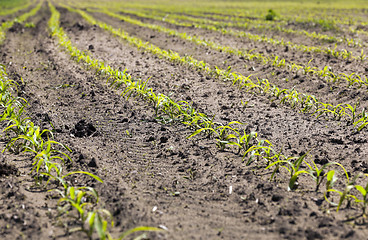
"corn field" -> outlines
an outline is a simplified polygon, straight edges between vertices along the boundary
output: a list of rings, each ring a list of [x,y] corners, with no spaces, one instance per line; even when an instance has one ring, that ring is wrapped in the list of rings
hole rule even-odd
[[[363,1],[294,1],[274,0],[264,1],[218,0],[190,1],[46,0],[1,0],[0,5],[0,83],[2,160],[0,164],[0,236],[4,239],[309,239],[367,239],[368,149],[368,57],[368,32],[367,3]]]

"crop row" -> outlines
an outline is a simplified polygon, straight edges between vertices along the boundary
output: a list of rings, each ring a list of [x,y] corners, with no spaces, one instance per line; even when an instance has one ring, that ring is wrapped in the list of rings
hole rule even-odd
[[[141,21],[113,13],[107,10],[98,10],[111,16],[139,26],[145,27],[174,36],[178,37],[185,40],[190,41],[198,45],[208,47],[212,49],[234,55],[237,55],[249,60],[257,60],[265,64],[272,64],[272,66],[280,68],[288,67],[289,71],[298,73],[300,70],[305,74],[315,75],[324,79],[328,82],[337,83],[342,80],[346,82],[350,88],[350,86],[357,86],[359,89],[363,86],[368,86],[368,80],[366,76],[361,76],[355,73],[334,73],[330,67],[326,66],[322,69],[310,66],[311,61],[304,65],[300,65],[292,62],[289,62],[284,59],[277,56],[265,56],[260,53],[255,53],[253,50],[247,51],[236,49],[228,46],[224,46],[209,40],[206,40],[199,36],[179,32],[175,30],[163,27],[159,25],[149,24],[141,22]],[[362,53],[362,60],[367,57]],[[330,50],[336,54],[340,54]]]
[[[0,121],[6,123],[6,127],[3,131],[10,140],[7,144],[5,150],[16,153],[23,152],[29,152],[33,154],[33,167],[30,173],[35,172],[34,178],[37,186],[46,188],[51,181],[55,180],[57,186],[61,185],[64,189],[52,189],[49,191],[55,191],[61,195],[58,204],[64,213],[72,205],[79,209],[79,214],[84,217],[84,220],[91,220],[92,224],[89,227],[93,225],[100,228],[104,222],[102,221],[101,214],[96,214],[96,210],[87,213],[86,208],[93,208],[98,201],[98,194],[93,188],[87,187],[74,187],[67,179],[71,176],[77,174],[83,174],[88,175],[101,182],[100,178],[90,173],[81,171],[77,171],[65,173],[64,168],[65,163],[71,160],[68,154],[63,150],[71,151],[68,147],[54,140],[52,131],[47,129],[42,130],[31,121],[28,117],[24,117],[24,113],[27,103],[25,99],[12,96],[12,92],[16,92],[17,84],[7,78],[4,65],[0,65],[0,82],[1,106],[2,112]],[[82,224],[82,231],[90,232],[90,229],[86,229]],[[46,180],[46,184],[42,183]]]
[[[115,29],[102,22],[96,20],[85,12],[81,10],[76,10],[63,5],[71,11],[76,11],[88,21],[92,24],[95,24],[115,35],[119,36],[140,49],[142,48],[157,55],[162,58],[192,67],[200,71],[205,71],[206,73],[225,81],[230,81],[240,89],[246,89],[244,90],[260,94],[266,94],[276,99],[280,100],[280,103],[288,105],[304,113],[311,113],[318,118],[319,117],[325,117],[326,119],[330,119],[342,121],[347,121],[347,123],[352,124],[356,127],[358,131],[362,130],[368,123],[368,115],[364,109],[359,113],[357,112],[358,102],[354,105],[346,104],[340,104],[335,106],[331,104],[321,102],[314,96],[301,93],[294,89],[282,89],[271,83],[266,79],[257,79],[256,83],[251,80],[251,76],[245,77],[240,74],[232,72],[230,66],[226,71],[217,67],[212,67],[207,63],[194,59],[193,57],[187,56],[182,57],[177,53],[171,50],[167,51],[147,42],[145,43],[140,39],[130,36],[121,29]]]
[[[347,31],[354,34],[361,34],[368,35],[368,32],[361,28],[356,27],[359,26],[367,26],[368,24],[366,20],[353,20],[352,16],[341,16],[341,14],[337,17],[329,17],[332,11],[329,8],[328,13],[322,11],[321,16],[315,16],[316,9],[314,9],[313,14],[307,17],[302,16],[299,11],[298,13],[288,10],[282,14],[277,14],[277,21],[265,21],[267,18],[267,14],[265,18],[265,9],[248,11],[244,10],[227,12],[223,9],[216,11],[212,8],[211,13],[202,11],[197,9],[190,10],[187,10],[185,14],[197,17],[198,16],[206,18],[210,17],[213,19],[237,22],[240,27],[244,27],[251,26],[256,29],[265,29],[301,35],[330,42],[337,42],[335,43],[345,42],[350,46],[362,47],[365,43],[358,39],[351,38],[330,36],[331,35],[305,31],[307,30],[291,29],[289,26],[291,22],[301,27],[306,26],[311,26],[315,25],[320,27],[324,31],[332,31],[338,34]],[[166,12],[177,12],[174,10],[159,12],[156,10],[150,9],[157,14],[165,14],[164,19],[168,18],[172,15]],[[138,11],[146,11],[146,9],[141,9]],[[285,15],[292,15],[292,17],[288,17]]]
[[[361,18],[355,19],[356,15],[346,15],[346,11],[337,14],[333,14],[337,9],[326,9],[322,11],[317,13],[316,8],[311,12],[306,16],[300,15],[300,12],[297,13],[289,10],[277,18],[281,25],[281,23],[287,24],[291,22],[295,23],[300,26],[311,26],[316,25],[320,27],[323,31],[332,31],[337,33],[335,34],[349,32],[355,34],[361,34],[368,35],[367,31],[358,27],[359,26],[367,26],[368,22],[364,19]],[[358,45],[362,44],[365,45],[365,43],[360,41],[360,40],[356,41],[352,39],[340,38],[345,40],[349,44],[359,41]],[[245,15],[240,12],[239,16],[246,17],[252,16],[252,17],[256,16],[254,14],[250,15]]]
[[[282,9],[277,9],[282,12],[279,14],[274,14],[278,21],[268,21],[265,13],[266,9],[259,10],[243,11],[231,11],[231,12],[224,10],[216,11],[215,10],[216,14],[212,14],[207,12],[200,11],[196,11],[196,16],[208,17],[210,14],[212,18],[223,20],[245,22],[253,22],[256,24],[265,24],[270,26],[274,25],[280,26],[283,24],[294,23],[303,26],[307,26],[316,25],[320,27],[323,31],[328,31],[341,32],[344,30],[338,25],[358,25],[359,23],[353,20],[351,16],[347,17],[339,15],[338,17],[331,14],[334,12],[329,9],[320,11],[314,8],[313,11],[309,12],[303,11],[302,15],[300,11],[296,12],[289,8],[288,7],[287,11],[282,11]]]
[[[354,34],[358,39],[359,35],[357,34],[368,36],[368,31],[367,31],[359,26],[367,26],[368,22],[364,20],[359,21],[354,19],[350,16],[344,19],[336,17],[327,18],[330,13],[323,15],[323,18],[317,18],[314,16],[310,16],[306,18],[286,18],[285,21],[289,22],[293,21],[301,25],[315,24],[321,26],[323,30],[332,30],[338,33],[349,34]],[[359,46],[365,47],[367,45],[360,40],[356,41],[353,39],[348,39],[344,37],[349,46],[354,46],[354,41]]]
[[[0,7],[4,8],[0,10],[0,16],[8,15],[13,14],[17,12],[27,8],[29,7],[37,1],[35,0],[28,0],[26,4],[18,6],[17,7],[7,8],[0,3]]]
[[[65,168],[66,164],[70,164],[72,160],[67,152],[71,152],[71,149],[61,143],[54,140],[53,131],[48,129],[42,129],[31,121],[29,117],[24,116],[27,105],[27,101],[23,98],[13,96],[17,91],[18,84],[8,78],[5,67],[6,66],[0,65],[0,107],[2,111],[0,120],[5,126],[4,130],[5,136],[9,140],[3,152],[7,150],[12,153],[29,153],[33,155],[32,162],[32,168],[30,172],[34,176],[35,184],[41,188],[47,188],[50,183],[54,183],[58,187],[47,190],[50,192],[54,192],[60,197],[57,202],[58,209],[60,214],[67,214],[72,217],[71,212],[75,213],[74,219],[80,222],[80,226],[73,230],[85,232],[89,238],[96,232],[100,239],[113,239],[108,230],[109,224],[113,227],[112,215],[105,209],[99,208],[98,204],[99,200],[99,196],[97,192],[94,188],[87,186],[73,186],[71,181],[67,179],[80,174],[89,176],[98,181],[103,182],[99,177],[91,173],[84,171],[65,172]],[[120,235],[118,239],[122,239],[135,232],[142,231],[156,231],[156,228],[144,227],[138,227],[127,231]]]
[[[289,34],[293,34],[298,35],[305,36],[315,40],[319,40],[324,41],[330,43],[346,43],[352,47],[362,47],[362,43],[361,40],[356,40],[352,38],[342,38],[314,32],[311,32],[304,30],[293,29],[289,27],[285,27],[286,21],[268,21],[257,19],[244,18],[240,18],[235,16],[229,16],[225,17],[220,15],[211,15],[211,19],[212,18],[217,20],[213,20],[207,19],[208,15],[206,14],[198,14],[189,16],[162,12],[159,14],[156,11],[149,14],[143,14],[142,12],[132,11],[127,12],[129,13],[139,15],[145,15],[145,17],[151,18],[155,16],[155,19],[158,20],[156,16],[160,15],[162,21],[163,17],[167,22],[175,22],[178,20],[184,20],[187,24],[191,24],[196,23],[203,28],[203,26],[209,25],[218,29],[222,29],[224,28],[231,27],[247,29],[251,29],[282,32]],[[308,46],[289,43],[298,49],[302,50],[314,51],[313,48],[308,50]],[[274,44],[282,40],[273,40]],[[244,32],[241,34],[245,36]],[[248,32],[247,34],[251,36]]]
[[[47,188],[48,184],[53,181],[59,187],[47,190],[50,192],[56,192],[60,197],[57,204],[60,214],[69,213],[72,209],[77,210],[76,220],[80,220],[80,227],[73,230],[85,232],[91,239],[94,229],[101,239],[112,238],[107,231],[108,222],[113,225],[111,214],[105,209],[98,208],[99,196],[94,188],[87,186],[73,186],[70,177],[81,174],[89,176],[98,181],[103,182],[99,177],[89,172],[81,171],[65,172],[65,164],[69,164],[72,160],[64,150],[71,152],[68,147],[61,143],[53,140],[53,132],[48,129],[42,129],[34,124],[29,118],[24,116],[27,103],[25,99],[18,97],[13,97],[13,93],[17,91],[17,83],[8,79],[4,65],[0,65],[0,103],[2,111],[0,121],[6,126],[3,131],[9,140],[4,150],[17,154],[21,152],[31,153],[33,156],[32,168],[30,174],[34,173],[35,185],[41,188]],[[130,230],[122,234],[118,239],[122,239],[128,235],[137,231],[156,230],[155,228],[140,227]]]
[[[284,26],[289,24],[291,21],[302,26],[311,23],[318,25],[324,30],[340,30],[334,21],[323,19],[310,18],[310,21],[302,20],[299,18],[294,19],[290,18],[286,18],[281,15],[274,12],[273,11],[272,18],[276,17],[278,21],[267,21],[266,10],[259,11],[251,13],[246,11],[244,11],[237,13],[233,11],[230,13],[223,12],[218,12],[217,14],[199,11],[188,10],[183,12],[179,12],[172,9],[168,10],[162,9],[156,10],[151,9],[147,11],[147,9],[139,9],[138,12],[150,12],[150,15],[159,16],[166,19],[171,18],[185,20],[189,20],[193,22],[199,21],[203,23],[210,22],[218,26],[225,24],[227,26],[234,27],[249,28],[278,31],[287,33],[291,33],[309,37],[313,39],[318,39],[323,41],[340,43],[344,42],[349,44],[351,46],[356,46],[361,47],[362,42],[360,40],[348,39],[345,37],[342,38],[314,32],[309,32],[305,30],[292,29]],[[214,19],[214,21],[209,20],[208,18]],[[136,10],[131,13],[135,14]],[[203,18],[205,19],[198,19]]]
[[[299,13],[297,14],[294,12],[290,11],[284,14],[282,18],[283,21],[294,21],[298,23],[307,24],[313,23],[321,26],[322,27],[326,26],[328,31],[330,29],[340,31],[344,31],[343,27],[351,26],[366,25],[367,21],[361,18],[356,18],[356,15],[347,14],[347,11],[343,11],[340,13],[335,13],[337,10],[336,8],[332,11],[329,9],[322,11],[317,12],[315,8],[313,11],[309,12],[307,16],[300,15]],[[355,32],[351,28],[350,31]]]
[[[40,9],[43,2],[44,1],[40,1],[35,8],[34,8],[28,12],[12,20],[8,21],[2,23],[0,27],[0,44],[5,40],[6,36],[6,31],[10,28],[16,23],[21,23],[25,22],[28,18],[34,16],[39,10]]]
[[[360,56],[353,56],[352,52],[345,49],[337,50],[337,45],[335,48],[325,47],[320,47],[308,46],[300,44],[296,44],[289,41],[285,42],[282,38],[281,40],[275,39],[265,36],[260,36],[256,34],[252,34],[247,32],[238,31],[230,29],[225,29],[224,26],[235,24],[231,22],[227,23],[219,22],[206,19],[200,19],[187,16],[183,15],[174,15],[177,16],[173,19],[170,19],[173,14],[167,14],[163,16],[157,16],[156,12],[149,14],[145,14],[141,12],[134,11],[130,11],[125,9],[119,9],[120,12],[126,12],[124,13],[134,14],[141,17],[154,19],[160,21],[165,21],[175,25],[183,26],[188,27],[192,27],[201,28],[209,30],[217,31],[223,34],[231,35],[239,37],[245,37],[253,41],[258,42],[262,42],[269,43],[275,45],[287,46],[293,49],[304,52],[311,52],[322,53],[338,58],[363,60],[367,58],[362,49]],[[310,33],[303,31],[303,33],[313,38],[323,38],[323,39],[331,42],[336,41],[340,42],[345,41],[352,46],[361,46],[353,39],[345,39],[347,38],[338,39],[334,37],[328,38],[320,34]],[[188,22],[179,22],[175,18],[191,20]],[[296,33],[295,31],[290,29],[291,30],[286,30],[290,33]],[[271,26],[272,29],[276,29],[279,27]],[[90,6],[88,5],[82,5],[85,6]]]
[[[123,9],[119,9],[120,12],[132,14],[141,17],[167,22],[179,26],[192,27],[220,32],[221,34],[234,36],[248,39],[254,42],[262,42],[278,46],[290,47],[292,49],[303,52],[323,53],[337,58],[348,59],[365,60],[366,57],[362,49],[360,56],[354,56],[352,52],[345,49],[339,50],[337,48],[323,47],[308,46],[301,44],[297,44],[290,41],[284,41],[284,39],[276,39],[247,32],[225,28],[228,27],[243,27],[247,25],[231,22],[227,23],[204,19],[200,19],[183,15],[176,15],[172,18],[172,14],[164,16],[158,16],[154,13],[146,14],[141,12],[131,11]],[[322,38],[321,34],[311,33],[304,31],[309,37],[317,39]],[[348,43],[348,45],[357,45],[353,39],[345,39]],[[329,41],[344,41],[341,39],[339,40],[335,38],[329,38]],[[287,33],[296,33],[295,30],[289,29]],[[186,22],[178,21],[176,19],[182,19],[187,20]],[[272,25],[271,29],[279,29],[273,26]],[[104,9],[103,12],[111,12]]]
[[[92,68],[98,73],[107,77],[107,82],[110,86],[121,90],[123,95],[128,98],[133,96],[143,99],[154,107],[156,113],[156,117],[164,123],[169,123],[180,122],[189,126],[194,131],[188,138],[194,137],[200,134],[214,138],[219,149],[223,150],[227,148],[237,149],[237,154],[243,154],[243,159],[247,165],[255,164],[265,170],[272,169],[271,179],[281,172],[282,169],[286,169],[290,177],[288,187],[289,191],[297,188],[299,176],[305,175],[313,178],[316,184],[315,190],[318,192],[322,182],[326,182],[325,198],[331,204],[337,206],[337,211],[341,207],[343,202],[351,196],[355,196],[356,203],[361,203],[364,214],[366,205],[365,194],[363,200],[359,198],[348,191],[348,195],[341,194],[339,203],[335,204],[329,200],[330,193],[342,193],[347,191],[340,191],[333,188],[339,176],[338,171],[333,166],[337,167],[342,170],[342,174],[346,182],[347,188],[355,187],[363,194],[361,185],[356,184],[359,174],[351,180],[345,169],[340,163],[334,162],[330,162],[324,165],[319,168],[313,161],[306,161],[307,153],[297,157],[287,157],[281,151],[276,151],[273,147],[272,143],[266,139],[260,140],[256,132],[248,132],[239,130],[236,126],[242,126],[243,124],[237,121],[230,122],[226,124],[215,122],[214,118],[198,112],[186,102],[182,101],[177,103],[165,95],[154,93],[153,89],[147,87],[147,81],[135,80],[124,71],[115,70],[103,62],[91,58],[88,54],[77,49],[71,45],[70,41],[63,32],[60,43],[70,54],[76,61],[85,63],[88,68]],[[109,31],[115,31],[109,26],[95,20],[85,12],[68,7],[68,10],[80,12],[89,22]],[[120,36],[117,31],[113,33]]]
[[[229,15],[224,15],[223,9],[217,14],[199,11],[195,9],[178,12],[176,9],[165,9],[162,5],[159,10],[145,7],[141,10],[139,6],[136,7],[140,10],[129,10],[120,4],[117,4],[109,7],[110,10],[114,11],[118,8],[120,12],[132,14],[146,18],[152,18],[161,21],[165,21],[174,24],[178,24],[178,20],[183,20],[187,22],[179,22],[183,26],[193,26],[205,28],[210,26],[212,30],[214,28],[221,32],[225,27],[237,27],[249,29],[249,28],[277,31],[307,36],[313,39],[325,41],[332,43],[346,43],[350,46],[357,47],[361,47],[362,41],[351,38],[331,36],[324,34],[313,32],[309,32],[305,30],[295,30],[288,27],[284,27],[283,25],[288,24],[291,19],[286,20],[266,21],[263,15],[260,17],[259,12],[255,15],[244,14],[245,10],[237,14],[233,12]],[[105,8],[100,4],[96,4],[90,3],[86,4],[82,3],[72,3],[81,8],[91,7],[96,8]],[[324,21],[320,19],[314,22],[325,28],[332,28],[336,26],[329,21]],[[242,36],[252,38],[251,34],[242,32],[234,31],[235,36],[244,35]],[[300,45],[300,50],[310,51],[314,51],[312,47]],[[274,40],[274,45],[283,40]],[[209,17],[217,20],[210,20]],[[296,44],[291,43],[291,46]]]
[[[259,25],[276,26],[289,25],[289,23],[294,23],[300,27],[307,26],[318,26],[323,31],[331,31],[337,34],[344,32],[344,27],[354,33],[361,31],[352,27],[361,25],[366,27],[367,23],[367,20],[356,16],[362,15],[362,13],[353,9],[345,10],[327,8],[317,8],[314,6],[312,11],[308,11],[308,7],[306,5],[301,12],[299,8],[290,7],[286,6],[281,8],[275,9],[277,11],[276,18],[277,21],[267,21],[266,13],[270,9],[263,5],[248,3],[244,3],[243,7],[241,4],[231,7],[229,3],[225,8],[223,5],[216,4],[212,5],[207,8],[191,7],[186,6],[186,8],[179,11],[175,8],[165,5],[156,6],[158,5],[151,6],[136,4],[131,4],[126,8],[136,9],[141,12],[146,11],[154,12],[159,15],[165,14],[167,16],[173,13],[178,13],[197,17],[210,18],[225,21],[235,21],[249,23],[253,25]],[[123,6],[118,4],[113,6],[115,9]],[[101,5],[96,4],[97,7],[101,7]],[[206,10],[210,8],[212,10]]]
[[[247,29],[250,27],[247,23],[227,22],[222,22],[205,19],[200,19],[181,15],[175,16],[171,20],[172,15],[162,18],[158,17],[154,14],[144,14],[137,12],[127,11],[123,10],[122,12],[132,13],[138,16],[163,21],[180,26],[193,27],[220,32],[225,35],[230,35],[238,37],[243,37],[255,42],[262,42],[274,45],[287,46],[293,49],[303,52],[323,53],[337,58],[350,59],[350,58],[355,59],[364,60],[362,51],[361,56],[353,56],[352,52],[345,49],[337,50],[337,45],[333,50],[329,47],[317,47],[294,43],[290,41],[284,41],[284,39],[276,39],[247,32],[226,28],[231,27],[243,28]],[[323,41],[340,43],[341,42],[346,42],[350,46],[355,46],[362,47],[361,44],[353,39],[339,38],[314,32],[311,33],[304,30],[295,30],[288,28],[284,28],[278,25],[276,26],[273,25],[269,26],[256,25],[255,28],[264,28],[268,30],[278,31],[293,34],[305,35],[313,39],[323,40]],[[178,21],[178,19],[182,20],[186,20],[186,22]]]

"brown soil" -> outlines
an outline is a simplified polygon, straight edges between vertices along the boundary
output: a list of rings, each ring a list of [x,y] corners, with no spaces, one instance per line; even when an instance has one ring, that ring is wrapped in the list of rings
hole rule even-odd
[[[95,17],[117,28],[121,28],[125,31],[132,35],[153,43],[163,49],[171,49],[177,51],[181,56],[190,55],[197,59],[202,60],[212,65],[225,69],[230,65],[233,71],[238,72],[246,76],[252,75],[254,80],[257,77],[261,79],[265,78],[281,88],[295,88],[300,92],[310,94],[315,96],[322,102],[327,102],[333,104],[347,103],[354,105],[359,97],[361,108],[368,106],[368,100],[365,89],[347,88],[346,82],[332,84],[323,79],[313,76],[305,75],[299,72],[298,74],[290,73],[286,67],[282,68],[273,67],[271,64],[264,65],[254,61],[247,61],[235,55],[229,54],[198,46],[191,42],[149,29],[130,24],[105,15],[100,13],[92,13]],[[194,29],[188,29],[184,32],[193,32],[198,31],[198,36],[206,36],[206,39],[211,38],[215,39],[215,42],[221,43],[227,46],[241,45],[245,49],[254,49],[255,45],[258,45],[258,49],[262,49],[261,53],[275,54],[293,60],[293,62],[307,64],[313,57],[313,62],[310,66],[331,66],[334,72],[343,72],[348,74],[355,72],[364,76],[366,69],[364,63],[360,63],[348,61],[342,61],[308,53],[303,54],[299,52],[289,51],[285,52],[284,48],[275,51],[276,47],[260,43],[256,44],[253,42],[237,38],[233,38],[210,31],[206,31]],[[70,14],[76,18],[78,14]]]
[[[102,205],[112,213],[116,223],[115,234],[136,226],[144,225],[168,228],[167,232],[148,235],[153,239],[365,239],[368,233],[364,219],[360,218],[354,221],[345,221],[348,217],[358,215],[360,211],[357,206],[343,207],[338,213],[325,202],[322,190],[314,192],[314,183],[308,176],[300,179],[298,191],[287,191],[287,172],[281,172],[274,181],[270,181],[271,172],[252,166],[247,166],[232,148],[222,152],[216,148],[213,139],[201,138],[186,139],[192,132],[181,124],[163,124],[156,120],[153,108],[139,99],[126,99],[108,87],[106,81],[72,60],[57,44],[46,30],[50,12],[45,4],[39,14],[31,20],[37,25],[34,29],[18,26],[7,34],[7,39],[0,49],[0,62],[5,64],[10,77],[20,83],[24,80],[19,94],[30,102],[26,112],[36,124],[44,128],[51,128],[50,121],[55,128],[56,140],[65,144],[73,150],[72,157],[74,161],[68,168],[90,171],[104,179],[104,184],[99,184],[82,177],[74,180],[94,186],[101,195]],[[91,55],[115,67],[127,68],[130,75],[144,79],[151,77],[149,84],[156,92],[171,95],[173,99],[190,101],[199,110],[215,117],[220,122],[239,121],[245,123],[244,129],[258,131],[260,140],[266,138],[274,144],[275,149],[282,149],[286,155],[299,156],[310,150],[309,158],[320,164],[332,161],[338,161],[345,166],[350,175],[367,171],[366,157],[368,153],[366,130],[354,135],[351,127],[346,127],[344,123],[327,121],[303,114],[277,103],[273,103],[266,97],[241,91],[232,86],[181,65],[177,65],[141,51],[95,26],[91,26],[79,16],[58,8],[61,13],[61,24],[78,49],[90,51]],[[28,175],[31,165],[31,156],[4,154],[1,165],[0,178],[0,233],[3,239],[86,239],[82,233],[67,233],[74,224],[64,217],[58,217],[55,200],[50,198],[50,193],[35,187],[32,176]],[[253,64],[258,72],[267,67],[256,63],[244,63],[236,57],[198,47],[178,39],[137,27],[97,14],[98,18],[152,42],[163,48],[170,48],[181,53],[189,53],[197,58],[217,65],[225,59],[239,69],[246,64]],[[323,81],[313,78],[297,86],[311,92],[315,90],[310,81]],[[353,92],[366,96],[366,92],[348,88],[349,97],[342,101],[354,101]],[[339,99],[339,91],[326,91],[326,99]],[[240,101],[249,101],[245,108]]]

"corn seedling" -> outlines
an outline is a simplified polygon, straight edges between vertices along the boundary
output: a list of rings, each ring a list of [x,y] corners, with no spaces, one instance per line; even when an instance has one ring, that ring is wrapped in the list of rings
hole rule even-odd
[[[326,201],[330,204],[337,207],[336,211],[338,212],[342,205],[345,200],[349,201],[349,205],[350,203],[350,197],[351,199],[353,195],[350,194],[350,191],[354,188],[356,181],[360,175],[360,174],[357,175],[352,178],[354,179],[349,180],[348,176],[347,179],[347,185],[346,185],[344,190],[342,191],[337,190],[332,188],[327,189],[325,196]],[[328,198],[328,193],[336,193],[340,196],[339,201],[338,203],[331,202]]]
[[[346,115],[348,115],[350,119],[349,118],[350,123],[354,123],[357,117],[357,115],[356,110],[360,103],[359,102],[358,100],[354,105],[355,106],[349,105],[351,104],[346,104],[346,109],[349,110],[350,110],[350,114],[346,113]]]
[[[368,189],[368,183],[364,186],[366,187],[359,185],[354,185],[355,189],[359,191],[362,196],[362,198],[358,198],[357,196],[353,195],[350,196],[355,200],[355,202],[361,205],[362,211],[362,216],[366,218],[366,210],[368,203],[367,195]],[[367,177],[368,176],[367,174],[362,175],[365,177]]]
[[[239,134],[238,129],[234,128],[233,128],[229,125],[236,124],[242,124],[239,122],[234,121],[236,122],[231,122],[227,125],[223,126],[219,126],[214,128],[205,127],[207,128],[201,128],[197,130],[189,136],[187,138],[189,139],[197,135],[202,132],[208,132],[208,136],[213,135],[211,134],[215,135],[215,138],[217,142],[217,145],[222,152],[225,149],[227,145],[238,145],[238,138]]]
[[[280,166],[281,167],[285,169],[289,172],[290,176],[289,184],[288,187],[288,191],[294,190],[296,188],[298,176],[301,174],[308,174],[308,171],[304,170],[299,170],[301,165],[305,160],[304,159],[307,155],[307,153],[306,153],[299,157],[290,157],[285,160],[278,160],[270,164],[265,168],[266,170],[274,166],[276,166],[272,175],[271,180],[274,175],[275,172],[279,170]]]
[[[242,136],[239,136],[238,141],[234,143],[234,144],[238,146],[238,154],[239,154],[241,150],[248,151],[248,150],[254,143],[254,141],[257,141],[257,132],[252,132],[248,134],[246,134],[245,129]]]
[[[348,180],[348,175],[345,169],[340,163],[334,162],[327,163],[325,164],[320,168],[316,165],[314,161],[312,161],[312,164],[307,163],[309,162],[304,161],[307,166],[309,169],[307,172],[313,179],[316,183],[316,186],[315,191],[317,192],[324,178],[327,178],[326,189],[326,190],[330,189],[335,181],[336,181],[334,173],[335,173],[335,170],[331,170],[324,173],[325,169],[331,166],[336,165],[340,167],[343,171]]]
[[[246,163],[247,167],[249,165],[257,159],[262,158],[271,159],[270,153],[275,151],[271,148],[272,146],[272,144],[267,140],[259,140],[256,144],[249,147],[249,145],[247,146],[248,148],[243,155],[243,162],[248,156],[248,160]],[[268,146],[264,145],[267,144]]]
[[[93,232],[96,231],[100,239],[107,239],[107,228],[110,221],[111,227],[113,224],[112,215],[107,210],[103,209],[95,209],[95,207],[98,202],[98,195],[96,191],[92,188],[88,187],[66,187],[65,192],[57,191],[61,196],[58,202],[58,208],[60,213],[62,214],[66,213],[70,216],[76,220],[81,222],[81,227],[78,227],[71,230],[71,232],[78,231],[82,231],[86,233],[89,239],[92,239]],[[77,214],[76,216],[69,214],[72,210],[76,210]]]
[[[368,113],[366,113],[364,107],[362,111],[358,116],[358,120],[353,123],[354,126],[357,127],[357,131],[360,131],[368,125]]]

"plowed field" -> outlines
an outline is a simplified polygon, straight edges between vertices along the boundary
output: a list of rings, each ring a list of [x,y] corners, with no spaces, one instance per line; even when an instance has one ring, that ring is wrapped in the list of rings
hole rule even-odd
[[[128,230],[140,226],[156,227],[162,231],[134,233],[126,238],[145,234],[142,239],[366,239],[368,235],[366,213],[368,134],[367,68],[368,22],[363,5],[323,2],[319,3],[268,1],[262,7],[252,3],[229,1],[166,1],[162,2],[66,1],[32,1],[29,7],[0,17],[3,23],[30,11],[40,4],[36,14],[3,30],[6,34],[0,46],[0,63],[17,86],[12,94],[27,101],[22,114],[42,130],[49,129],[55,141],[70,148],[70,152],[56,143],[55,149],[63,149],[71,159],[57,160],[66,172],[85,171],[101,178],[102,184],[86,174],[74,174],[65,178],[69,186],[94,188],[100,200],[82,208],[86,211],[104,209],[111,213],[115,225],[107,220],[109,233],[115,237]],[[88,234],[72,229],[88,225],[77,211],[53,189],[63,189],[61,181],[46,174],[57,174],[41,164],[40,170],[31,172],[36,153],[25,150],[29,140],[17,140],[18,150],[8,144],[18,136],[6,130],[0,139],[4,150],[0,167],[0,239],[89,239]],[[92,228],[91,239],[104,239],[98,231]],[[3,113],[2,130],[11,125]],[[58,26],[48,21],[59,12]],[[47,141],[51,134],[45,134],[39,140]],[[60,36],[55,31],[57,26],[64,30]],[[92,200],[86,195],[81,201],[87,203]],[[107,67],[122,75],[117,78]],[[123,75],[132,80],[124,83]]]

